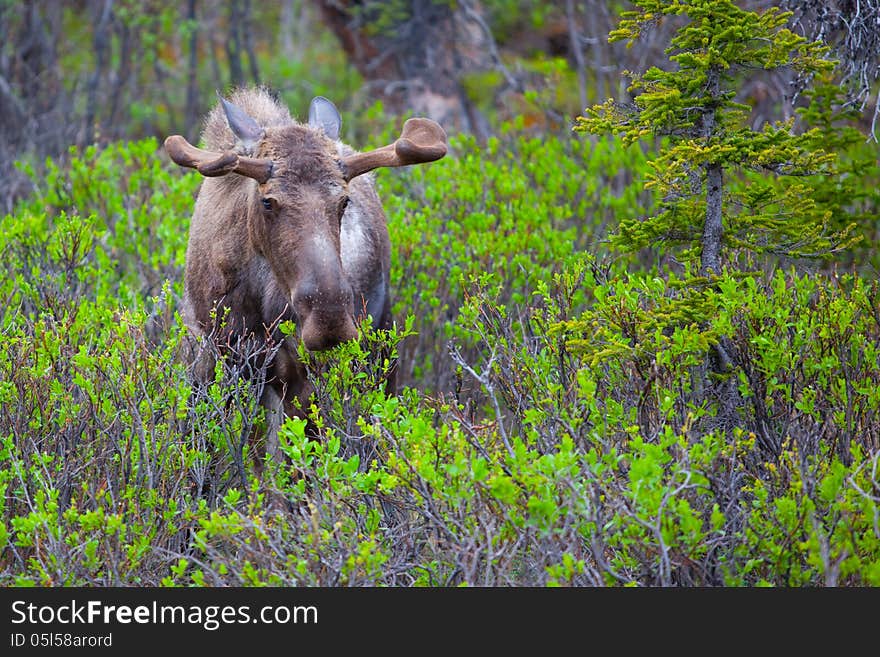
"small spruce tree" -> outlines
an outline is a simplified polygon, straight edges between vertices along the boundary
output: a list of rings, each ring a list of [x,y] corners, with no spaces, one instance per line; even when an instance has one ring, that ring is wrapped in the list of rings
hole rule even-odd
[[[623,12],[619,27],[608,35],[611,41],[627,39],[631,45],[650,25],[666,20],[682,21],[665,52],[670,60],[668,70],[655,66],[640,74],[624,72],[633,81],[630,90],[637,93],[634,107],[627,110],[611,100],[587,110],[577,121],[575,130],[596,133],[611,131],[630,143],[648,137],[669,137],[652,163],[647,187],[658,190],[658,212],[649,218],[622,221],[613,241],[627,251],[666,244],[684,245],[679,257],[695,265],[698,255],[701,276],[718,275],[736,251],[780,254],[794,257],[827,255],[850,244],[851,227],[832,223],[829,205],[812,197],[810,178],[835,175],[834,142],[818,128],[795,133],[793,119],[765,125],[755,131],[748,123],[749,107],[734,100],[740,75],[791,66],[799,75],[820,75],[835,67],[821,43],[808,41],[784,27],[790,14],[773,7],[760,13],[744,10],[730,0],[634,0],[635,10]]]

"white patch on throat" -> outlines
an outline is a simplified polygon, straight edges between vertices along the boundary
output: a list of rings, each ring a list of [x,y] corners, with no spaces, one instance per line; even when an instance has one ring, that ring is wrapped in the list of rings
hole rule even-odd
[[[355,273],[363,256],[366,252],[366,244],[367,236],[363,228],[361,215],[357,207],[353,205],[349,205],[342,220],[340,230],[340,249],[342,264],[347,273],[351,274]]]

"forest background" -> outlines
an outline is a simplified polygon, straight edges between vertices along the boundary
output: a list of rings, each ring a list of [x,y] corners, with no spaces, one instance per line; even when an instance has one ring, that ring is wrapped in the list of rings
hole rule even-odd
[[[878,284],[880,2],[824,2],[432,0],[252,2],[248,0],[0,2],[0,253],[9,272],[0,285],[0,582],[6,585],[389,585],[873,586],[880,584],[880,299]],[[362,150],[389,142],[409,115],[431,116],[450,134],[450,154],[433,165],[377,173],[391,231],[395,332],[365,337],[313,362],[315,436],[293,418],[281,428],[285,461],[255,472],[246,438],[262,421],[255,378],[229,364],[207,389],[194,389],[181,353],[180,297],[189,218],[200,178],[171,165],[159,145],[167,134],[182,134],[194,143],[217,94],[244,84],[265,84],[302,118],[313,95],[330,97],[341,110],[343,140]],[[378,384],[386,372],[363,356],[372,342],[390,345],[400,357],[399,395],[387,397]]]

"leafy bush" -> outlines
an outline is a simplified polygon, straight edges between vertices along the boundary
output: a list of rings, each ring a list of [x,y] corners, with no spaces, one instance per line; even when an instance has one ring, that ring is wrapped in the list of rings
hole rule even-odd
[[[877,530],[880,387],[878,285],[853,276],[726,275],[703,289],[610,257],[602,243],[621,216],[637,216],[652,201],[626,173],[643,171],[644,155],[603,141],[535,140],[510,131],[482,149],[465,137],[452,140],[454,155],[432,166],[378,175],[392,233],[397,327],[387,334],[364,327],[362,339],[325,354],[304,355],[316,390],[309,420],[288,418],[280,429],[282,462],[262,461],[249,438],[262,423],[258,376],[220,364],[215,381],[201,389],[190,384],[177,305],[189,214],[199,178],[168,168],[152,141],[72,154],[73,165],[36,181],[41,192],[2,220],[0,247],[10,274],[0,282],[0,512],[0,582],[6,585],[389,585],[393,586],[520,585],[851,585],[880,585],[880,535]],[[735,362],[730,377],[742,402],[727,412],[717,375],[704,363],[707,346],[728,339]],[[392,363],[366,357],[379,346],[402,358],[401,393],[389,397],[380,384]]]
[[[466,337],[456,321],[471,282],[491,273],[506,302],[524,305],[537,284],[545,280],[586,249],[600,249],[612,225],[623,217],[637,217],[651,201],[631,177],[645,166],[645,155],[637,148],[625,149],[611,142],[584,139],[520,137],[512,125],[505,136],[490,139],[485,147],[479,147],[472,137],[458,136],[451,140],[452,155],[430,166],[386,173],[378,179],[380,193],[385,202],[394,249],[392,280],[395,316],[414,315],[417,335],[403,345],[402,383],[440,390],[448,389],[456,376],[445,351],[448,339]]]

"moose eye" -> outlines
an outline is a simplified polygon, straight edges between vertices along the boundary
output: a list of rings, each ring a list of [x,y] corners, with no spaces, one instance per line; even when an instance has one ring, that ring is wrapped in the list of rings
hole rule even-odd
[[[263,207],[267,212],[271,212],[274,208],[274,204],[273,200],[269,198],[263,197],[261,201]]]

